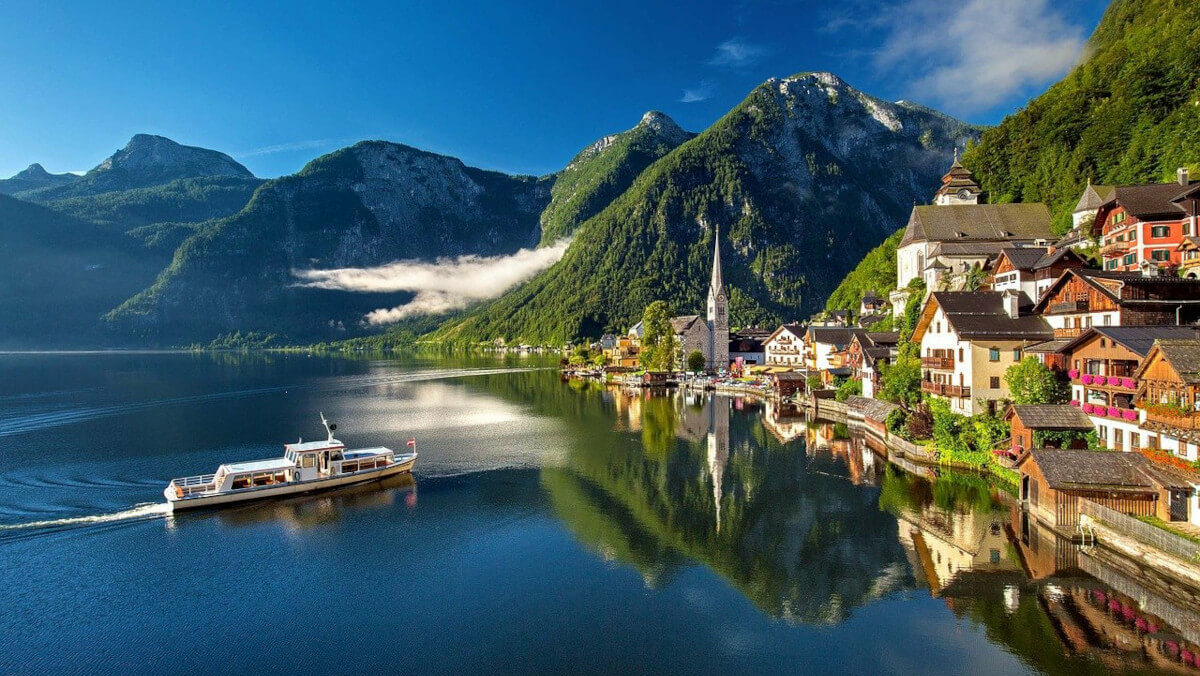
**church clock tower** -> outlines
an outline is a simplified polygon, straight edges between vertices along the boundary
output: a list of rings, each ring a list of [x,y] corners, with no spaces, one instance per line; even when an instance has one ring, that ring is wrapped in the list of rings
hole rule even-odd
[[[719,243],[720,235],[717,228],[714,239],[714,251],[711,278],[707,301],[707,317],[709,344],[706,356],[709,360],[708,371],[728,370],[729,366],[729,332],[728,301],[725,291],[722,274]]]

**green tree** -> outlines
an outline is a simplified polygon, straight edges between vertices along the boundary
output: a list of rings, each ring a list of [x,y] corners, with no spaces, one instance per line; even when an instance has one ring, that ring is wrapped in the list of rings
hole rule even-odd
[[[921,392],[920,385],[922,372],[919,358],[905,350],[901,350],[894,363],[880,365],[880,374],[882,385],[879,398],[895,403],[908,406],[915,406],[921,399]]]
[[[707,360],[701,351],[697,350],[693,350],[687,357],[687,367],[690,372],[698,373],[704,370],[707,364]]]
[[[642,321],[643,325],[642,347],[639,359],[645,369],[653,371],[670,371],[674,368],[677,340],[671,323],[672,311],[667,302],[659,300],[651,303],[644,309]]]
[[[591,361],[592,365],[598,367],[603,367],[607,365],[608,360],[606,356],[602,352],[598,352],[592,357]]]
[[[1062,376],[1041,363],[1036,357],[1028,356],[1007,369],[1004,378],[1009,390],[1011,399],[1014,404],[1056,404],[1065,403],[1069,397],[1068,386]]]

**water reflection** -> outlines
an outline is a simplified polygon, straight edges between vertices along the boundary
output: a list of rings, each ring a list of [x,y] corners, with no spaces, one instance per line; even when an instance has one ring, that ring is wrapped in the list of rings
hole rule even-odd
[[[564,467],[542,469],[542,482],[558,515],[579,539],[606,557],[637,567],[650,587],[663,585],[679,567],[697,561],[720,573],[767,614],[799,622],[830,624],[843,621],[854,607],[911,584],[903,549],[894,537],[894,521],[877,507],[877,493],[857,487],[847,472],[846,460],[830,451],[806,455],[803,444],[787,444],[765,433],[757,415],[731,415],[732,409],[759,410],[759,405],[721,396],[698,396],[610,393],[616,421],[604,439],[573,445]]]

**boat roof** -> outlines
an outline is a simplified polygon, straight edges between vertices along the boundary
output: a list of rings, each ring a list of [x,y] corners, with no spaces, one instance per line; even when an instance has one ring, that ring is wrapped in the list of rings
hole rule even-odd
[[[283,457],[263,460],[241,462],[222,465],[227,473],[236,473],[280,470],[294,468],[296,463]]]
[[[373,448],[355,449],[346,451],[343,455],[343,457],[348,458],[371,455],[378,455],[392,452],[391,449],[384,447],[371,447]]]
[[[315,451],[319,450],[345,448],[343,443],[335,439],[323,440],[299,443],[285,444],[285,448],[298,452]]]

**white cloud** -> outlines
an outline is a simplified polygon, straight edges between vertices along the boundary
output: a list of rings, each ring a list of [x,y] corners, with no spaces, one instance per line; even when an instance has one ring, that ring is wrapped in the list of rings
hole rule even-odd
[[[324,270],[294,270],[293,274],[300,280],[298,286],[354,292],[415,292],[415,297],[406,304],[393,308],[380,308],[363,317],[366,323],[375,325],[391,323],[409,317],[440,314],[465,307],[474,302],[494,298],[552,265],[562,257],[570,242],[564,239],[550,246],[534,249],[522,249],[511,255],[484,257],[472,255],[432,262],[401,261],[373,268],[347,268]]]
[[[715,89],[711,81],[703,80],[696,88],[688,89],[684,89],[679,100],[682,103],[692,103],[704,101],[712,97],[714,93]]]
[[[748,66],[758,61],[765,53],[765,49],[761,46],[750,43],[741,38],[734,37],[719,44],[713,57],[708,61],[709,65],[734,68]]]
[[[321,148],[348,143],[347,139],[314,139],[270,145],[233,154],[234,158],[245,158],[301,150]]]
[[[1085,45],[1084,29],[1071,23],[1047,0],[964,0],[950,9],[942,0],[904,0],[891,8],[859,7],[869,17],[856,22],[845,15],[834,17],[827,28],[840,31],[868,29],[881,30],[885,36],[879,48],[872,53],[873,63],[881,76],[907,79],[913,96],[931,99],[944,108],[961,113],[979,112],[1001,104],[1027,87],[1043,86],[1061,77],[1075,64]]]

